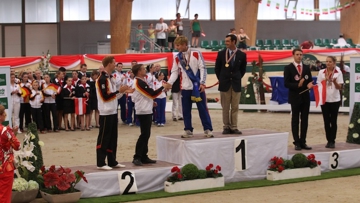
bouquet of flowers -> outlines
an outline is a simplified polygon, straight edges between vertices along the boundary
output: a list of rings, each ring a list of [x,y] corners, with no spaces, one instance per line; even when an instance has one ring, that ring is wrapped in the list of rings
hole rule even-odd
[[[171,170],[172,175],[167,178],[167,181],[173,183],[180,181],[191,180],[196,179],[215,178],[221,177],[224,176],[220,173],[221,169],[221,166],[217,165],[214,169],[214,165],[210,163],[205,169],[206,170],[200,170],[193,164],[190,163],[183,166],[181,170],[178,166],[174,166]]]
[[[217,165],[213,170],[214,165],[211,163],[206,167],[207,177],[211,177],[215,178],[224,176],[220,173],[221,169],[221,166]]]
[[[315,158],[315,155],[313,154],[309,154],[307,157],[308,162],[308,166],[311,168],[313,168],[319,165],[321,165],[321,161],[317,161]]]
[[[82,180],[84,180],[87,184],[87,180],[85,176],[83,171],[78,171],[80,170],[75,171],[75,173],[71,173],[71,169],[67,168],[64,168],[61,166],[57,168],[53,165],[51,167],[47,169],[46,169],[44,165],[41,169],[40,175],[38,177],[38,181],[41,185],[42,186],[41,190],[50,194],[60,194],[77,192],[78,190],[75,189],[76,184]]]
[[[285,160],[281,157],[274,156],[274,157],[270,159],[270,164],[268,168],[268,170],[276,171],[281,172],[284,170],[285,170]]]
[[[169,177],[167,179],[168,182],[172,182],[173,183],[178,181],[182,181],[184,180],[184,176],[181,172],[180,168],[178,166],[174,166],[171,170],[171,171],[173,174]]]

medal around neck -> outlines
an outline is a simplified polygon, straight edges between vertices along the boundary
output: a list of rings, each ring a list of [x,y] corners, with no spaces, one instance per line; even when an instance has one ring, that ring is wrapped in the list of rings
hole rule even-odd
[[[225,67],[228,68],[229,66],[228,62],[227,64],[226,62]]]
[[[305,75],[305,79],[307,80],[308,79],[308,75]]]

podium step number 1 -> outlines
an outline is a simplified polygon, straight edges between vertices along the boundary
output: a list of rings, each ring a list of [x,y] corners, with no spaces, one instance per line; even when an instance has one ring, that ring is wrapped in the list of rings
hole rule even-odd
[[[118,177],[120,190],[120,195],[133,194],[134,194],[139,191],[138,190],[136,182],[135,175],[132,171],[122,171],[118,173]]]
[[[247,151],[247,141],[244,139],[237,139],[235,140],[234,141],[234,155],[235,171],[242,171],[247,169],[247,157],[246,159]]]

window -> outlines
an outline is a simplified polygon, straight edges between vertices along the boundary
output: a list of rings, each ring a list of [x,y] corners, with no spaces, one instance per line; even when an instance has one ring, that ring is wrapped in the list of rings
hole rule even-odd
[[[87,0],[63,0],[63,20],[66,21],[74,21],[89,20],[89,1]]]
[[[57,22],[57,7],[56,0],[26,0],[25,3],[25,22],[29,23],[48,22]]]
[[[149,20],[160,19],[161,17],[168,20],[171,19],[175,19],[176,13],[176,1],[174,0],[159,0],[155,1],[151,0],[135,0],[134,2],[133,0],[132,11],[132,17],[131,15],[132,20]]]
[[[257,19],[260,20],[283,20],[285,19],[285,15],[284,6],[285,5],[283,0],[281,1],[277,0],[282,3],[280,3],[273,1],[272,0],[269,7],[266,0],[263,0],[260,4],[259,2],[258,10],[258,14]]]
[[[13,0],[9,1],[5,0],[1,0],[0,3],[0,23],[20,23],[22,22],[21,3],[23,1],[19,0]]]
[[[94,3],[95,16],[95,20],[111,21],[110,20],[110,0],[95,0]]]
[[[189,5],[190,14],[189,18],[192,19],[193,19],[195,14],[197,13],[198,15],[198,19],[203,20],[210,20],[210,0],[197,0],[195,1],[190,1],[190,7]]]
[[[215,8],[216,8],[215,14],[216,20],[233,20],[235,19],[234,6],[234,0],[216,0]]]
[[[336,8],[337,5],[336,4],[335,0],[329,0],[325,1],[319,1],[320,13],[319,20],[340,20],[340,12],[336,11],[333,13],[330,12],[331,8]],[[324,9],[327,9],[327,13],[329,14],[323,14]]]

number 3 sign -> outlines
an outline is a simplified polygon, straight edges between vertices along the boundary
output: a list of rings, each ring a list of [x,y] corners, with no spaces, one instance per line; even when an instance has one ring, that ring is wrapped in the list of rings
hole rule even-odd
[[[131,194],[135,194],[138,190],[134,173],[130,171],[122,171],[118,173],[118,177],[120,190],[120,194],[122,195]]]
[[[329,165],[330,170],[334,170],[338,168],[339,164],[340,153],[336,151],[334,152],[333,152],[330,154]]]

